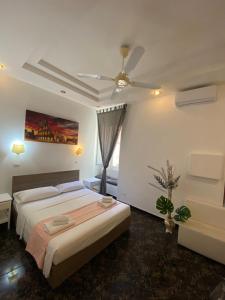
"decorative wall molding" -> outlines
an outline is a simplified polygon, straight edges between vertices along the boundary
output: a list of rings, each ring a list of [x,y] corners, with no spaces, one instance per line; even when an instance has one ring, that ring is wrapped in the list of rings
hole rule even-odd
[[[74,83],[79,85],[84,88],[97,95],[99,95],[99,91],[91,86],[87,84],[73,76],[67,73],[53,65],[46,61],[42,59],[40,60],[39,60],[38,64],[47,69]]]
[[[61,86],[86,97],[90,99],[96,101],[94,102],[99,102],[99,98],[79,88],[72,84],[57,77],[33,65],[28,63],[24,63],[24,65],[22,66],[24,69],[29,71],[44,78],[53,82]],[[53,66],[52,67],[61,72],[67,74],[65,75],[70,76],[75,79],[74,77],[60,70]],[[86,85],[85,83],[82,84]],[[98,90],[93,89],[96,91]],[[55,72],[55,73],[59,74],[56,72]],[[90,86],[89,89],[90,91]]]

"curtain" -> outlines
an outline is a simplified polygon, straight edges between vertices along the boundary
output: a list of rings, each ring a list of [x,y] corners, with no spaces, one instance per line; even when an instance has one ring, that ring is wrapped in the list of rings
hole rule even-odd
[[[102,175],[100,187],[100,193],[104,195],[106,194],[106,171],[109,165],[110,160],[112,156],[116,142],[124,120],[126,112],[126,105],[120,106],[104,110],[97,111],[98,127],[98,131],[99,141],[102,159],[103,166],[103,170]]]

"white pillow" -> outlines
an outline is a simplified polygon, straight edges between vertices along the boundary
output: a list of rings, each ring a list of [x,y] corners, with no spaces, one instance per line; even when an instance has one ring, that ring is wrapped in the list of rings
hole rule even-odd
[[[84,187],[83,183],[80,181],[72,181],[74,182],[69,182],[57,185],[56,188],[60,191],[58,192],[62,193],[78,190],[83,189]]]
[[[15,195],[19,201],[19,203],[24,203],[39,200],[55,196],[61,193],[59,191],[56,187],[50,186],[46,186],[48,187],[43,187],[26,190],[21,191],[14,193],[14,197]]]

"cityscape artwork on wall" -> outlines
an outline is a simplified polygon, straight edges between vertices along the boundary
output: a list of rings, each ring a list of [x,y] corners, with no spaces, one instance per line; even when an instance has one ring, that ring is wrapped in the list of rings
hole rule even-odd
[[[67,144],[74,145],[78,144],[78,137],[79,123],[75,121],[71,121],[56,117],[28,110],[26,110],[25,125],[25,140],[30,141],[63,144]]]

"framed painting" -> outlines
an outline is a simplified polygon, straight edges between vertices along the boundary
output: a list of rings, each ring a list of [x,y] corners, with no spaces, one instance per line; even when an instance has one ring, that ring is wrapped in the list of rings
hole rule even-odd
[[[30,141],[50,143],[64,144],[77,145],[78,143],[78,139],[79,123],[75,121],[72,121],[36,112],[30,110],[26,110],[25,125],[25,140]]]

